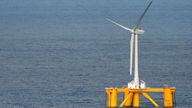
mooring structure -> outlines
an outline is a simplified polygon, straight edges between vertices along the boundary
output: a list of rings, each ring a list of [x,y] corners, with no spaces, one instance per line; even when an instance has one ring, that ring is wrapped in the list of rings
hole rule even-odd
[[[132,75],[133,68],[134,70],[134,80],[129,82],[128,81],[127,87],[120,88],[112,87],[106,88],[107,100],[107,107],[140,107],[140,96],[142,95],[147,99],[156,107],[160,107],[158,103],[148,94],[151,93],[162,93],[163,101],[163,107],[173,107],[173,97],[176,90],[176,88],[174,87],[168,87],[156,88],[152,88],[146,87],[146,83],[142,80],[139,80],[138,61],[138,35],[144,34],[144,30],[138,28],[144,16],[151,5],[153,1],[151,1],[146,8],[141,16],[137,21],[135,25],[132,29],[124,26],[110,19],[107,19],[107,20],[120,27],[126,30],[131,33],[130,48],[130,75]],[[124,95],[122,102],[118,105],[118,95],[119,93],[123,93]],[[134,60],[134,68],[133,65],[133,58]],[[134,59],[133,57],[134,55]]]

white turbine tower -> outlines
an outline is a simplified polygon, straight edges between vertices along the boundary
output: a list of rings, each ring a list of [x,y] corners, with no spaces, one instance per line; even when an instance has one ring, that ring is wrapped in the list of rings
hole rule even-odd
[[[153,1],[154,0],[152,0],[147,7],[141,16],[136,23],[134,28],[132,29],[131,29],[120,24],[110,19],[106,19],[109,21],[122,28],[130,32],[131,33],[130,48],[130,75],[132,75],[133,59],[133,48],[134,50],[134,58],[135,56],[134,61],[135,59],[134,66],[134,80],[128,83],[128,87],[131,88],[145,88],[145,83],[143,80],[140,84],[139,78],[138,67],[138,35],[140,34],[144,34],[144,30],[138,28],[144,16],[149,8]]]

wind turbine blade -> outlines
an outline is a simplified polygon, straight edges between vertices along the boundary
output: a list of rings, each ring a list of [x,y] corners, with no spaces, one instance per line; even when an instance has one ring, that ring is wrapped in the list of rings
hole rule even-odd
[[[130,43],[130,75],[132,75],[132,71],[133,61],[133,48],[134,42],[133,44],[134,37],[134,33],[132,33]]]
[[[132,32],[132,29],[131,29],[120,24],[110,19],[106,18],[106,20],[107,20],[120,27],[124,29],[130,31],[128,32]]]
[[[147,7],[144,11],[143,13],[137,21],[135,26],[134,29],[134,30],[137,29],[143,18],[147,11],[151,5],[153,1],[154,0],[151,0],[151,1]]]

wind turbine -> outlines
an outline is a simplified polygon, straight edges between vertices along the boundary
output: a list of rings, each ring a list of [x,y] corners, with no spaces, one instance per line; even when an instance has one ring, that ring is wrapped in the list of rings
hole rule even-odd
[[[138,67],[138,35],[140,34],[144,34],[144,30],[138,28],[144,16],[151,5],[153,1],[154,0],[151,0],[151,1],[148,5],[146,9],[144,11],[140,17],[137,21],[135,25],[132,29],[124,26],[112,20],[107,18],[107,20],[120,27],[130,32],[131,33],[130,48],[130,75],[132,75],[133,65],[133,47],[134,49],[134,58],[135,56],[134,61],[135,59],[134,64],[134,80],[128,83],[128,88],[145,88],[145,82],[143,81],[142,80],[140,84],[139,78]]]

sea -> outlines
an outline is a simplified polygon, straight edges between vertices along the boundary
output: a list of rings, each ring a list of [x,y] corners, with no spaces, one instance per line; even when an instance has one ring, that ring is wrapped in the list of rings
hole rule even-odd
[[[110,23],[106,18],[109,18],[127,27],[133,28],[136,22],[151,0],[0,0],[0,108],[106,108],[106,98],[105,87],[125,87],[134,77],[129,75],[129,61],[130,33]],[[192,15],[192,0],[154,0],[139,26],[140,29],[146,30],[144,34],[139,36],[139,75],[140,79],[146,82],[148,87],[176,87],[176,91],[174,97],[174,108],[192,108]],[[161,93],[150,93],[151,97],[162,107],[163,98]],[[140,101],[143,108],[153,108],[153,105],[146,99],[142,97]],[[121,102],[122,94],[120,94],[118,104]]]

